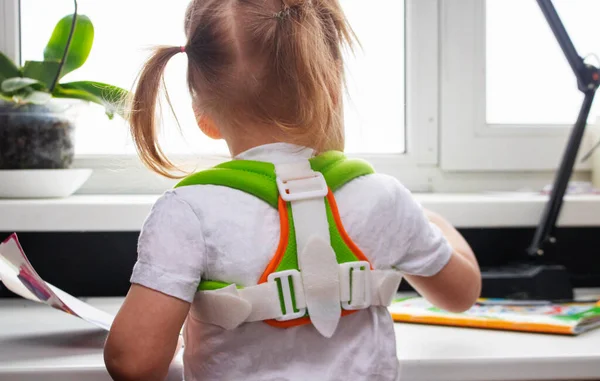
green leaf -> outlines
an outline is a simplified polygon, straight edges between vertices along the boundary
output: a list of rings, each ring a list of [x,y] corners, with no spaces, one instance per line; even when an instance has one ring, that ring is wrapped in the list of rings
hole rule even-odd
[[[94,27],[90,19],[84,15],[78,15],[74,33],[70,48],[67,57],[65,65],[62,70],[61,77],[83,66],[90,54],[94,39]],[[61,61],[67,44],[73,20],[74,15],[68,15],[58,22],[44,52],[44,61]]]
[[[5,93],[13,93],[25,89],[29,87],[37,87],[38,89],[43,86],[38,80],[30,78],[24,78],[18,77],[16,78],[12,78],[4,80],[0,86],[0,89]]]
[[[121,88],[103,83],[90,81],[81,81],[77,82],[63,83],[59,85],[61,91],[72,91],[79,96],[77,99],[82,99],[91,101],[103,105],[106,109],[107,114],[111,119],[116,113],[124,117],[125,111],[124,104],[129,92]],[[91,96],[94,98],[86,99],[80,97],[89,97]]]
[[[6,79],[16,77],[20,77],[21,75],[19,69],[7,56],[0,52],[0,82]]]
[[[0,93],[0,101],[11,102],[12,102],[12,97],[6,96],[4,94]]]
[[[90,93],[82,90],[65,88],[61,85],[58,85],[55,90],[53,94],[54,97],[59,98],[76,99],[96,103],[104,106],[102,99],[97,97]]]
[[[53,61],[46,61],[42,62],[38,61],[26,61],[23,70],[23,76],[26,77],[35,79],[39,81],[49,88],[54,80],[59,69],[60,63]]]

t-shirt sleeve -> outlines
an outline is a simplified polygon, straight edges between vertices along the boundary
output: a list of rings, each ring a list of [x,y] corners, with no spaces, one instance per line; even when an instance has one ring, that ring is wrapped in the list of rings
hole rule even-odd
[[[173,191],[169,191],[162,196],[153,207],[142,228],[138,243],[138,259],[133,270],[131,282],[188,302],[192,302],[205,267],[205,245],[200,220],[190,205]]]
[[[399,231],[394,232],[398,250],[393,251],[392,266],[405,274],[429,277],[437,274],[447,265],[453,253],[452,248],[437,226],[429,222],[421,206],[407,189],[395,180],[394,194],[393,198],[400,227]]]

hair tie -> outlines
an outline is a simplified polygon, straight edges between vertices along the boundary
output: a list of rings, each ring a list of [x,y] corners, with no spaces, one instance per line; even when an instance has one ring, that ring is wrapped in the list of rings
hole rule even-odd
[[[273,14],[274,15],[272,16],[280,21],[286,20],[285,19],[290,17],[291,13],[291,8],[290,8],[286,6],[285,8],[280,11]]]
[[[180,48],[180,52],[182,53],[186,53],[186,48],[185,46],[181,46]]]
[[[284,3],[281,10],[280,11],[273,14],[273,17],[281,21],[285,20],[296,14],[296,12],[298,12],[300,5],[298,4],[291,5],[287,5]]]

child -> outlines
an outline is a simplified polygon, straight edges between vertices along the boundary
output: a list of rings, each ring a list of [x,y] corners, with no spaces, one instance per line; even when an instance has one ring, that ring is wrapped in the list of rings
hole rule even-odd
[[[422,210],[404,187],[391,177],[375,174],[365,162],[346,160],[341,152],[344,145],[342,110],[343,68],[341,48],[351,42],[352,34],[338,0],[194,0],[187,11],[185,26],[188,40],[186,47],[159,47],[142,71],[133,103],[130,127],[142,161],[155,172],[171,177],[174,168],[157,143],[155,108],[165,66],[171,58],[182,51],[189,57],[188,82],[199,127],[209,137],[226,140],[235,161],[189,177],[158,200],[146,221],[139,239],[139,257],[132,276],[132,287],[106,341],[105,363],[114,380],[163,380],[176,350],[180,331],[185,321],[184,380],[394,380],[400,377],[393,324],[386,307],[396,291],[401,273],[419,291],[439,307],[452,311],[464,311],[473,304],[480,292],[480,273],[474,256],[464,239],[441,217]]]

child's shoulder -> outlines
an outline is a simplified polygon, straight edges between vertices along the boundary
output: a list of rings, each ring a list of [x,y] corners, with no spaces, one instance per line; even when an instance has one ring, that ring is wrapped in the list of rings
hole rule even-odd
[[[341,218],[348,233],[354,241],[365,253],[377,268],[385,269],[390,267],[405,255],[406,250],[410,247],[415,228],[423,218],[423,213],[421,207],[415,200],[408,189],[394,177],[383,174],[372,174],[355,179],[335,193],[338,204]]]
[[[162,211],[163,213],[172,215],[185,213],[188,216],[203,221],[208,218],[213,222],[214,219],[219,220],[237,218],[242,210],[247,211],[259,210],[261,214],[272,207],[258,198],[251,194],[229,187],[220,185],[198,184],[168,190],[161,195],[154,205],[153,209]]]
[[[339,193],[343,196],[347,194],[359,195],[366,198],[379,198],[383,201],[388,201],[394,203],[414,200],[410,191],[397,179],[389,175],[378,173],[372,174],[360,177],[350,182],[340,189]]]
[[[159,204],[165,204],[166,206],[182,204],[186,205],[193,210],[207,205],[204,204],[212,204],[221,200],[231,200],[236,197],[239,198],[244,193],[229,187],[218,185],[205,185],[200,184],[196,185],[193,185],[171,189],[164,192],[159,198],[155,206]]]
[[[383,226],[401,221],[408,222],[422,215],[421,207],[414,198],[409,190],[397,179],[388,175],[376,173],[358,178],[350,182],[336,192],[335,196],[342,214],[352,215],[364,221],[377,226]]]

